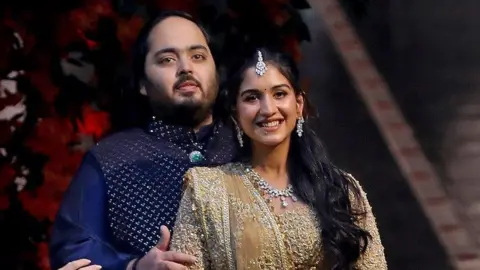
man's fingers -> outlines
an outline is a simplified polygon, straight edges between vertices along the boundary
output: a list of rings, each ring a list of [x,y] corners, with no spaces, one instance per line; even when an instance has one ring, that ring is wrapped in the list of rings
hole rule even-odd
[[[160,229],[161,238],[160,239],[156,246],[159,250],[164,251],[165,251],[169,248],[168,247],[170,240],[170,232],[167,227],[162,225]]]
[[[89,265],[91,262],[90,260],[86,259],[81,259],[70,262],[58,270],[76,270],[80,268],[81,267]]]
[[[189,269],[185,266],[184,265],[173,262],[167,261],[161,261],[163,262],[159,263],[159,269],[166,270],[186,270]]]
[[[92,265],[90,266],[83,267],[79,269],[77,270],[99,270],[103,268],[99,265]]]
[[[168,252],[162,252],[159,256],[161,260],[173,262],[178,263],[185,265],[190,265],[195,263],[196,259],[194,256],[188,255],[183,253],[171,251],[166,251]]]

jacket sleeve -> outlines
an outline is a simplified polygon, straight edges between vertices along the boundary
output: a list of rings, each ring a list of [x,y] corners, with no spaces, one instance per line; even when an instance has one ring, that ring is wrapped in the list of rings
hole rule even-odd
[[[87,153],[78,171],[72,180],[62,202],[54,223],[50,243],[50,257],[51,269],[58,269],[69,262],[79,259],[84,258],[91,260],[93,264],[101,265],[102,269],[113,270],[125,270],[128,262],[136,256],[121,252],[112,244],[112,239],[108,221],[107,200],[106,185],[103,173],[98,162],[91,153]]]

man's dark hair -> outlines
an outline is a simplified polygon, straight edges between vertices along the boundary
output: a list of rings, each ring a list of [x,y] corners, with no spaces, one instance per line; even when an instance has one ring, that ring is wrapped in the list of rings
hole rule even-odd
[[[123,128],[134,126],[140,126],[145,124],[151,116],[151,112],[148,99],[139,93],[142,81],[145,79],[145,65],[146,57],[149,51],[149,37],[152,30],[160,23],[166,19],[172,17],[179,17],[190,21],[197,25],[205,37],[208,45],[210,42],[210,38],[205,28],[188,13],[181,11],[174,11],[163,11],[149,20],[140,31],[132,49],[132,60],[128,82],[127,86],[123,86],[122,98],[126,105],[126,110],[124,116]]]

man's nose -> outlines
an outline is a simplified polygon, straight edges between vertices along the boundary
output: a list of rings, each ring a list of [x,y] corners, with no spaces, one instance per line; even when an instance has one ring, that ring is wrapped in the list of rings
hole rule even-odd
[[[181,57],[178,62],[179,66],[178,67],[178,75],[183,74],[191,74],[193,71],[192,64],[191,60],[186,57]]]

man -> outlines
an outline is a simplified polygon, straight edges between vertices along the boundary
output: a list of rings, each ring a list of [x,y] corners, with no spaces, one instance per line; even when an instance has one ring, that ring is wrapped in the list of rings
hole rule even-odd
[[[135,88],[149,102],[150,116],[141,129],[137,128],[118,133],[102,141],[87,154],[79,170],[66,193],[54,225],[51,243],[51,259],[52,269],[56,269],[72,261],[84,258],[105,269],[134,269],[138,270],[161,269],[181,269],[195,259],[188,255],[167,251],[170,234],[181,198],[183,174],[189,167],[218,165],[231,161],[235,153],[232,131],[213,119],[212,108],[218,92],[218,81],[215,64],[208,43],[208,35],[186,14],[174,11],[162,14],[144,27],[135,46],[133,63]]]

